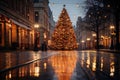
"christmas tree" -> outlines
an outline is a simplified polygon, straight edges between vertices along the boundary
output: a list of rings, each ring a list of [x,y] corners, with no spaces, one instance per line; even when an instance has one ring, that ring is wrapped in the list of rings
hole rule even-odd
[[[77,48],[77,44],[76,39],[74,32],[74,30],[72,26],[72,23],[66,9],[64,8],[66,7],[64,7],[59,17],[59,19],[57,23],[54,31],[52,35],[51,42],[51,46],[49,46],[53,49],[62,50],[72,50]]]

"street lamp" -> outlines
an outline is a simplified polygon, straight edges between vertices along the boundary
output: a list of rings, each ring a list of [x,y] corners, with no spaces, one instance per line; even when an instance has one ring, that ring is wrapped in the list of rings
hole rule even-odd
[[[34,50],[38,50],[38,45],[39,37],[37,31],[38,27],[39,29],[39,24],[35,24],[34,26],[35,30],[35,38],[34,36],[35,40]]]
[[[114,47],[113,43],[115,41],[113,40],[115,35],[116,35],[115,32],[115,28],[112,24],[110,27],[111,39],[111,45],[110,49],[113,49]]]
[[[34,27],[35,28],[39,28],[39,24],[35,24]]]

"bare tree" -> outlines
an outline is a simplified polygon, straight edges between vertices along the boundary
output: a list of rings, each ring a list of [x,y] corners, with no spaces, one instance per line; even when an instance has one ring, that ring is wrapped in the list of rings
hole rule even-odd
[[[108,22],[109,17],[110,18],[108,14],[108,13],[105,12],[104,10],[106,9],[104,8],[102,0],[98,1],[100,0],[96,1],[98,0],[87,0],[86,3],[88,6],[87,5],[88,10],[85,18],[87,20],[85,20],[88,25],[87,27],[86,25],[86,29],[87,29],[96,33],[96,38],[97,42],[96,45],[96,49],[99,50],[99,32],[105,28],[105,26],[100,26],[103,25],[107,20]],[[107,13],[107,16],[106,15]]]

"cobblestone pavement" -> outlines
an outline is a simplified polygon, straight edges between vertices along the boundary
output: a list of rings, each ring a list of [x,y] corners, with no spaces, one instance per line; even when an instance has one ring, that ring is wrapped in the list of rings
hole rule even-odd
[[[0,53],[0,80],[120,80],[119,78],[120,74],[120,54],[109,53],[107,52],[101,52],[91,51],[87,50],[89,51],[49,51],[45,52],[39,51],[36,52],[32,51],[22,51],[6,52]]]

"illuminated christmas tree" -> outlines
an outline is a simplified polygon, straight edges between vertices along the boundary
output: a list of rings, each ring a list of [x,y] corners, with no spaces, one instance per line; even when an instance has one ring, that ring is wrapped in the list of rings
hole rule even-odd
[[[72,23],[66,9],[64,8],[66,7],[64,7],[59,17],[59,19],[57,23],[54,31],[52,35],[51,44],[51,46],[49,46],[53,49],[62,50],[72,50],[77,48],[77,44],[76,39],[74,32],[74,30],[72,26]]]

